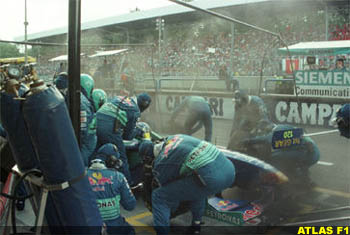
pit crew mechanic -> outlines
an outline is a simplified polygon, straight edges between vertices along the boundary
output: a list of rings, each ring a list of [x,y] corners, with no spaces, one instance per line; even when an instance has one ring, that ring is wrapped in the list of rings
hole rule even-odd
[[[349,139],[350,139],[350,103],[346,104],[345,104],[337,111],[336,116],[337,117],[333,120],[336,124],[341,136],[343,136]]]
[[[206,100],[202,97],[198,96],[190,96],[186,97],[184,101],[176,107],[171,116],[170,123],[174,123],[179,114],[182,112],[186,113],[186,119],[183,126],[185,134],[191,135],[196,132],[204,125],[205,131],[205,140],[210,142],[212,137],[212,123],[211,110],[210,106]]]
[[[124,174],[130,185],[133,185],[130,173],[123,139],[130,140],[136,136],[140,130],[136,128],[136,123],[140,117],[140,113],[147,109],[151,102],[151,97],[146,93],[142,93],[135,97],[119,96],[115,97],[110,101],[105,103],[97,112],[97,126],[98,146],[108,143],[112,143],[117,145],[123,164],[120,171]]]
[[[113,144],[105,144],[99,148],[95,157],[87,171],[89,182],[97,198],[97,204],[104,223],[106,224],[108,234],[135,234],[135,230],[124,218],[120,213],[120,204],[127,210],[133,210],[136,205],[136,200],[123,174],[117,171],[121,163],[117,147]]]
[[[192,232],[199,231],[201,219],[204,213],[207,197],[222,191],[224,189],[232,186],[235,178],[235,169],[233,164],[212,144],[187,135],[178,134],[165,138],[163,143],[155,144],[148,140],[144,140],[139,147],[139,154],[147,164],[153,164],[153,176],[159,187],[152,191],[152,210],[154,223],[157,234],[167,234],[169,230],[171,212],[176,210],[180,202],[186,201],[190,201],[190,210],[192,213]]]
[[[248,95],[245,91],[239,89],[234,92],[234,105],[235,113],[233,123],[227,148],[233,150],[241,149],[240,142],[236,140],[242,140],[249,137],[253,132],[260,132],[273,127],[273,123],[270,121],[265,103],[260,97]]]
[[[91,99],[94,86],[94,82],[93,78],[89,75],[85,74],[81,74],[80,79],[81,85],[80,102],[81,100],[80,107],[81,122],[80,133],[80,137],[81,139],[80,144],[80,148],[84,164],[87,167],[91,156],[95,150],[97,145],[96,126],[96,121],[95,110],[94,105]],[[68,100],[69,98],[67,93],[68,89],[68,74],[62,71],[57,77],[54,82],[56,86],[61,92],[64,96],[68,106]]]
[[[102,89],[93,89],[92,96],[93,103],[96,111],[97,112],[102,105],[106,102],[107,102],[107,96],[106,92]]]

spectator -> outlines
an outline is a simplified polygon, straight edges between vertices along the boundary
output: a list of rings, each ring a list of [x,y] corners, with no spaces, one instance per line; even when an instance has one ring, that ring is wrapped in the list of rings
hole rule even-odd
[[[335,70],[340,70],[345,71],[346,69],[344,62],[344,59],[342,58],[338,58],[336,61]]]

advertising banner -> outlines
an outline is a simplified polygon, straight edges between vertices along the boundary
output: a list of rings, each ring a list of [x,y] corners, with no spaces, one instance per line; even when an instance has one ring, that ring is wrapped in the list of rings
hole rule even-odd
[[[332,71],[296,71],[295,74],[296,88],[295,92],[298,96],[303,97],[312,97],[329,98],[333,98],[350,99],[350,73],[347,71],[339,71],[336,70]]]
[[[316,99],[307,99],[305,98],[298,101],[295,97],[291,98],[281,98],[277,99],[274,97],[263,97],[264,100],[268,107],[268,111],[270,112],[270,116],[274,122],[279,123],[283,123],[299,125],[306,125],[332,127],[331,121],[336,115],[337,110],[341,107],[344,102],[340,101],[339,99],[335,100],[325,99],[320,100]]]
[[[209,97],[203,96],[208,102],[210,104],[212,111],[212,117],[214,118],[229,119],[233,119],[234,109],[234,105],[231,98],[217,97]],[[159,101],[160,103],[161,112],[170,114],[186,97],[187,96],[173,95],[160,95]]]

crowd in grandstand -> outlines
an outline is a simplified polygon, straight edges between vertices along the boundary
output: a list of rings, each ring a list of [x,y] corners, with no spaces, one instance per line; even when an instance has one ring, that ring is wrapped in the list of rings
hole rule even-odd
[[[253,30],[249,30],[243,33],[235,33],[233,40],[234,47],[231,66],[231,51],[232,35],[229,33],[212,34],[201,37],[192,38],[183,40],[168,38],[161,44],[161,55],[158,54],[158,43],[156,47],[149,46],[130,48],[126,57],[130,67],[134,69],[137,74],[158,74],[175,76],[182,75],[218,76],[219,69],[224,63],[235,75],[246,76],[259,76],[263,67],[263,75],[277,75],[281,73],[281,67],[280,65],[282,57],[277,54],[277,48],[285,46],[271,35]],[[309,18],[296,19],[290,18],[275,26],[280,33],[285,42],[289,45],[299,42],[306,41],[325,41],[325,29],[323,24],[316,24]],[[329,31],[329,40],[343,40],[350,39],[350,24],[346,24],[342,26],[330,26],[334,29]],[[83,72],[89,73],[93,75],[105,63],[104,59],[90,59],[86,58],[82,60]],[[124,60],[121,56],[117,56],[112,59],[107,59],[112,72],[110,76],[114,75],[117,77]],[[42,60],[38,69],[39,74],[53,75],[58,64],[46,63]]]

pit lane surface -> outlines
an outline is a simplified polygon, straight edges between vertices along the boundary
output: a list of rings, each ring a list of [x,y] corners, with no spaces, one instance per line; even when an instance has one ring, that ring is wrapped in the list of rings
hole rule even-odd
[[[300,224],[304,226],[345,226],[349,225],[350,219],[346,219],[338,221],[325,221],[321,223],[310,222],[306,224],[302,224],[302,222],[315,220],[348,218],[350,213],[350,209],[346,208],[342,210],[320,213],[310,213],[312,212],[327,209],[350,206],[350,173],[349,169],[350,163],[350,140],[340,136],[336,131],[335,133],[313,136],[321,152],[321,158],[319,163],[311,168],[310,173],[315,186],[306,193],[301,188],[299,195],[293,200],[269,213],[270,218],[273,217],[274,222],[281,225],[286,224]],[[123,211],[124,215],[130,223],[136,226],[137,233],[145,234],[150,234],[154,233],[152,227],[152,215],[144,206],[142,201],[139,197],[137,208],[131,212]],[[201,234],[254,234],[258,232],[257,228],[238,227],[206,217],[203,218],[205,224],[202,228]],[[218,145],[226,146],[228,133],[231,128],[231,121],[219,121],[221,122],[214,121],[214,129],[213,141]],[[185,232],[187,227],[191,221],[191,215],[188,213],[171,220],[172,227],[171,232],[174,234],[181,234]],[[273,227],[266,231],[266,234],[296,234],[280,227]],[[309,134],[326,131],[330,129],[313,127],[304,127],[305,132]],[[202,138],[204,134],[202,129],[196,136]],[[235,194],[233,193],[233,199]]]
[[[321,162],[311,168],[311,178],[317,184],[307,193],[301,193],[297,198],[279,207],[269,214],[277,224],[287,224],[320,219],[333,218],[340,218],[349,216],[349,209],[332,212],[311,214],[306,214],[313,211],[346,206],[350,206],[350,188],[349,184],[350,176],[349,166],[350,160],[350,141],[344,137],[340,137],[338,133],[322,135],[312,137],[319,147],[321,154]],[[145,207],[141,198],[139,196],[137,206],[132,212],[122,210],[122,214],[131,224],[135,226],[137,234],[155,234],[152,225],[152,214]],[[201,234],[257,234],[257,227],[235,227],[227,223],[221,222],[204,216],[205,225],[203,225]],[[214,120],[213,142],[219,145],[226,146],[228,134],[231,127],[231,121]],[[188,213],[171,220],[172,227],[171,234],[184,234],[191,221],[191,215]],[[19,225],[34,225],[35,218],[28,201],[25,210],[17,213],[17,220]],[[339,221],[328,221],[321,223],[309,223],[306,225],[325,226],[344,226],[349,225],[350,219]],[[297,234],[278,227],[274,227],[266,231],[266,234]],[[314,133],[329,130],[324,128],[318,128],[308,127],[304,129],[307,133]],[[203,139],[204,131],[201,130],[195,135]],[[280,216],[286,217],[282,221],[278,221]],[[304,214],[306,215],[297,216],[297,214]],[[234,198],[234,193],[231,198]]]

